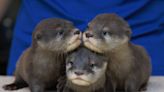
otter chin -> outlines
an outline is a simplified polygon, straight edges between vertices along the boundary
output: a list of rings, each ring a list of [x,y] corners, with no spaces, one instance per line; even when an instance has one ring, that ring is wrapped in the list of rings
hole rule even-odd
[[[92,38],[88,38],[86,37],[86,33],[84,31],[83,36],[83,44],[88,48],[94,51],[99,53],[103,53],[103,51],[97,47],[98,43],[97,44],[98,41],[96,39]]]
[[[91,83],[82,79],[78,78],[79,79],[72,79],[71,82],[77,85],[82,86],[87,86],[91,85]]]
[[[79,46],[80,46],[81,42],[81,39],[82,33],[78,34],[80,35],[76,35],[71,38],[68,43],[67,47],[65,51],[72,51],[73,50]]]

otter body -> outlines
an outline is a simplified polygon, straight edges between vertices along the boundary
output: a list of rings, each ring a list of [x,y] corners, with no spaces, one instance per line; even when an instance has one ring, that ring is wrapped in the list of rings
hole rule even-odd
[[[95,53],[83,47],[82,47],[80,48],[79,48],[75,51],[68,55],[66,61],[66,82],[62,84],[66,84],[65,85],[63,89],[64,90],[58,90],[58,92],[108,92],[107,88],[106,87],[106,77],[105,72],[106,74],[107,61],[106,57],[100,54]],[[61,81],[63,81],[62,79]]]
[[[80,45],[81,41],[80,40],[80,32],[76,29],[75,28],[72,23],[66,20],[62,19],[54,18],[49,18],[51,19],[46,19],[40,22],[35,29],[34,33],[33,34],[33,38],[32,45],[23,53],[18,61],[15,73],[16,78],[14,83],[7,85],[4,86],[4,89],[9,90],[14,90],[28,86],[30,87],[31,92],[45,92],[46,89],[52,88],[56,88],[57,81],[60,76],[64,75],[64,71],[62,71],[66,69],[64,67],[65,63],[65,59],[66,53],[76,48]]]
[[[130,42],[131,30],[128,24],[121,18],[115,14],[101,14],[97,16],[89,23],[88,28],[84,34],[83,35],[84,46],[96,52],[105,54],[108,59],[107,78],[111,83],[111,88],[110,92],[116,92],[116,90],[128,92],[136,92],[139,90],[145,90],[150,76],[151,74],[151,66],[149,57],[144,48],[140,46],[136,45],[135,45]]]
[[[113,92],[115,92],[116,89],[121,91],[123,90],[126,92],[137,92],[142,90],[146,90],[146,88],[151,72],[151,68],[149,60],[149,58],[142,47],[134,45],[129,43],[128,46],[124,47],[125,48],[120,48],[119,51],[115,50],[115,51],[108,54],[107,56],[111,58],[108,58],[109,62],[108,70],[107,74],[108,76],[112,81],[113,89],[112,87]]]

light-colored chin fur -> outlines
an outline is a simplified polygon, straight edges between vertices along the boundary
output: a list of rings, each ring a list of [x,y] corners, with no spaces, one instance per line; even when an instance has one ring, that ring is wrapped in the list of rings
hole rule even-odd
[[[103,51],[102,51],[95,46],[89,41],[85,41],[87,42],[84,42],[84,46],[87,47],[87,48],[99,53],[103,53]]]
[[[72,81],[71,79],[72,83],[73,83],[80,86],[88,86],[92,83],[90,83],[84,80],[77,79],[73,79]]]
[[[92,83],[92,80],[90,80],[90,78],[87,75],[77,76],[74,72],[69,72],[69,73],[67,73],[67,77],[69,81],[71,81],[73,84],[80,85],[80,86],[87,86],[90,85]],[[67,71],[68,72],[68,71]]]
[[[71,51],[75,49],[79,46],[80,46],[81,42],[81,32],[80,35],[76,35],[71,38],[67,43],[68,45],[66,49],[66,52]]]
[[[83,37],[84,46],[87,47],[87,48],[99,53],[103,53],[103,51],[97,47],[96,46],[97,42],[96,39],[92,38],[86,38],[85,34],[84,32]]]
[[[75,49],[80,46],[81,42],[81,40],[78,40],[74,42],[75,43],[69,44],[69,45],[66,49],[67,53],[69,51],[71,51]]]

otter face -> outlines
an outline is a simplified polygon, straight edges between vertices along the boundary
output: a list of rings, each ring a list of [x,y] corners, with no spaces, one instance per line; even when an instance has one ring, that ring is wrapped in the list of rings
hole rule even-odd
[[[105,75],[105,73],[107,65],[107,59],[103,56],[99,54],[97,54],[85,48],[80,48],[78,49],[74,52],[69,55],[68,56],[66,60],[66,69],[67,79],[71,82],[76,85],[83,86],[88,86],[97,82],[101,77]]]
[[[79,46],[81,42],[81,33],[78,29],[74,27],[72,23],[66,20],[57,18],[49,18],[51,19],[46,19],[40,22],[37,26],[33,34],[33,38],[34,42],[32,43],[36,43],[40,48],[49,50],[54,51],[62,51],[67,52],[73,50]]]
[[[107,52],[115,48],[120,46],[120,45],[128,42],[130,38],[131,31],[129,25],[121,18],[115,14],[101,14],[97,16],[88,24],[88,27],[84,33],[83,36],[83,40],[85,47],[86,47],[96,52],[102,53]]]

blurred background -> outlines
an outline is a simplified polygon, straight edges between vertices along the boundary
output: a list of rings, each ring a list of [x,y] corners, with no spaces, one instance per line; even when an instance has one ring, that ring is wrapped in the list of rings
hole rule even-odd
[[[20,4],[20,0],[0,0],[0,75],[5,75],[6,73],[7,64],[8,60],[10,47],[12,38],[13,28],[15,24],[16,17]]]

